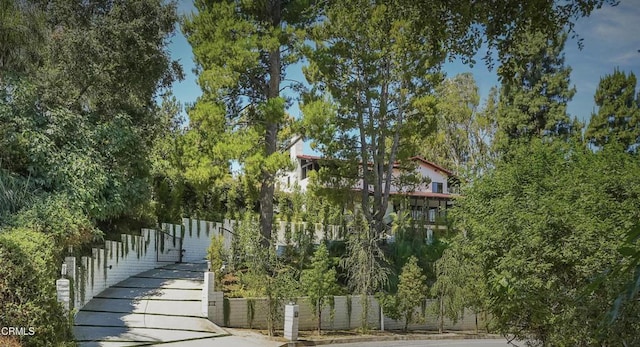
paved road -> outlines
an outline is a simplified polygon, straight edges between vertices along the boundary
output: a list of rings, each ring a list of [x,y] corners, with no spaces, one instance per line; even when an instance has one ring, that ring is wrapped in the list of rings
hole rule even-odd
[[[359,346],[368,347],[468,347],[505,347],[512,346],[507,344],[505,339],[464,339],[462,340],[421,340],[409,341],[405,340],[401,341],[389,341],[369,342],[365,342],[341,344],[332,344],[331,347],[355,347]]]

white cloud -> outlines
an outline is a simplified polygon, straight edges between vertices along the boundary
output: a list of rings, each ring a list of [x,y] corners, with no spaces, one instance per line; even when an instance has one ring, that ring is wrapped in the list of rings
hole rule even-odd
[[[622,53],[615,56],[610,59],[611,62],[616,64],[620,66],[627,66],[640,62],[640,54],[636,49],[635,51],[631,51],[626,53]]]
[[[633,71],[640,74],[640,25],[640,0],[622,0],[618,6],[606,6],[593,12],[590,17],[578,20],[575,27],[576,33],[583,39],[584,49],[578,50],[575,40],[569,40],[566,45],[566,64],[572,67],[571,81],[576,85],[577,93],[569,104],[569,113],[587,122],[594,107],[593,95],[601,78],[613,72],[617,67],[626,72]]]
[[[609,44],[619,42],[636,42],[640,43],[640,37],[638,33],[640,22],[640,0],[622,0],[618,6],[606,6],[598,10],[594,11],[591,17],[580,20],[576,26],[577,33],[584,33],[584,37],[589,36],[595,40],[599,40],[605,44]]]

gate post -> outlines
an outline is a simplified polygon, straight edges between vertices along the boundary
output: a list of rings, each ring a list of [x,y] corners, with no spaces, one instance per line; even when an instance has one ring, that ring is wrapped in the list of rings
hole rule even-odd
[[[67,314],[70,309],[70,280],[65,278],[67,271],[67,264],[62,263],[61,275],[62,277],[56,281],[57,301],[61,303]]]
[[[299,306],[295,304],[291,303],[285,306],[284,329],[284,336],[286,340],[293,341],[298,341],[298,334]]]
[[[204,284],[202,292],[202,314],[214,323],[220,326],[224,326],[224,297],[223,292],[220,291],[216,292],[214,286],[215,274],[211,271],[204,272]]]

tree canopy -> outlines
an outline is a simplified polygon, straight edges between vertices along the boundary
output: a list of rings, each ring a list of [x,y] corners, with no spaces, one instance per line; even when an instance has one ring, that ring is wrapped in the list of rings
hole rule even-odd
[[[150,164],[148,156],[157,134],[164,130],[159,125],[155,96],[182,75],[180,67],[169,58],[166,45],[173,32],[177,17],[174,5],[152,0],[135,2],[88,1],[80,3],[65,1],[38,2],[28,1],[15,3],[11,10],[16,21],[23,21],[7,28],[5,37],[13,37],[14,49],[4,51],[0,95],[0,144],[4,149],[0,154],[1,169],[15,178],[29,182],[29,191],[36,201],[33,212],[23,211],[25,216],[52,216],[58,209],[45,208],[54,200],[66,207],[79,219],[84,215],[109,230],[123,217],[143,218],[150,194],[148,175]],[[21,34],[26,29],[38,31],[33,40]],[[80,229],[89,230],[92,222],[88,222]],[[38,18],[38,23],[31,23],[28,18]],[[30,45],[36,46],[37,50],[31,51]],[[20,59],[13,58],[15,54],[21,54]],[[49,222],[34,223],[47,226]]]
[[[415,7],[402,7],[395,3],[371,5],[368,1],[354,1],[346,3],[336,3],[329,6],[325,19],[313,29],[315,44],[308,57],[310,63],[305,75],[314,87],[303,108],[305,128],[315,140],[314,144],[327,158],[336,159],[335,164],[339,168],[326,173],[324,180],[350,189],[359,184],[361,212],[372,227],[369,231],[380,233],[384,228],[383,218],[388,205],[395,164],[411,165],[409,158],[417,153],[413,135],[429,133],[433,128],[435,100],[433,93],[434,86],[440,79],[439,69],[442,55],[432,55],[434,42],[429,28],[422,27]],[[346,179],[335,180],[336,172]]]
[[[0,263],[15,266],[3,270],[1,289],[2,326],[33,325],[37,335],[19,337],[26,346],[58,345],[71,338],[68,318],[56,300],[54,282],[59,273],[59,263],[68,246],[76,246],[75,251],[108,233],[130,232],[143,226],[151,226],[150,213],[151,183],[148,175],[151,165],[150,152],[159,133],[166,131],[155,98],[167,91],[173,81],[181,77],[181,67],[168,56],[167,45],[177,22],[175,3],[158,0],[125,1],[1,0],[0,6],[0,165]]]
[[[471,73],[463,73],[444,80],[436,89],[437,102],[436,117],[436,131],[431,135],[418,140],[421,144],[419,151],[422,156],[451,170],[460,177],[467,178],[480,175],[491,160],[492,156],[491,143],[496,131],[496,121],[494,97],[496,92],[494,88],[485,106],[481,108],[478,87]]]
[[[299,60],[296,48],[304,38],[303,24],[308,24],[314,12],[308,1],[195,1],[197,12],[183,19],[183,27],[194,54],[197,66],[198,78],[203,94],[189,112],[191,123],[187,139],[190,150],[187,154],[203,179],[216,178],[229,173],[231,160],[239,161],[250,191],[258,189],[260,209],[260,228],[265,244],[271,242],[275,178],[278,171],[290,165],[288,156],[285,152],[291,133],[285,130],[291,123],[291,118],[284,112],[291,102],[283,96],[281,85],[286,67]]]
[[[549,0],[429,1],[195,0],[196,11],[180,21],[193,50],[202,96],[188,110],[190,123],[186,129],[181,126],[180,106],[165,92],[183,73],[166,48],[177,22],[176,3],[159,0],[0,0],[0,236],[2,257],[27,268],[43,261],[53,264],[66,245],[85,245],[103,232],[124,232],[151,223],[152,207],[160,220],[177,220],[185,213],[208,213],[212,217],[224,202],[260,211],[259,234],[250,216],[238,235],[244,245],[238,259],[249,270],[240,279],[269,300],[268,317],[270,333],[277,327],[282,300],[294,294],[311,245],[308,230],[297,232],[302,247],[295,267],[278,257],[269,245],[274,214],[275,180],[279,171],[291,165],[287,152],[293,137],[310,137],[333,171],[320,171],[319,178],[329,185],[351,189],[359,183],[360,208],[346,217],[325,205],[308,206],[307,214],[338,215],[351,228],[342,265],[352,291],[371,295],[390,281],[381,237],[392,185],[409,187],[421,182],[414,177],[396,177],[393,170],[411,168],[410,156],[426,152],[424,137],[441,129],[434,143],[442,157],[459,167],[481,167],[486,177],[478,180],[461,201],[458,219],[469,236],[464,252],[451,254],[476,256],[474,283],[486,284],[482,291],[502,332],[520,334],[520,328],[539,340],[572,344],[596,341],[637,343],[630,334],[637,331],[636,302],[623,306],[614,325],[601,327],[595,323],[630,277],[620,272],[601,288],[589,290],[587,285],[595,272],[611,268],[616,261],[630,266],[628,243],[619,242],[638,214],[636,164],[611,148],[617,143],[629,151],[638,142],[634,75],[605,77],[596,99],[600,108],[587,137],[603,151],[594,154],[569,143],[542,144],[534,138],[532,148],[514,148],[514,156],[492,168],[480,163],[488,152],[485,136],[491,136],[497,123],[513,138],[560,131],[568,122],[564,105],[573,94],[560,53],[565,32],[571,37],[574,20],[616,0],[582,0],[567,2]],[[487,64],[500,63],[502,120],[496,121],[493,102],[485,113],[478,111],[477,90],[467,74],[443,82],[442,63],[455,56],[469,62],[484,43],[488,47]],[[46,331],[64,326],[48,288],[27,283],[13,292],[20,279],[5,275],[3,306],[12,308],[5,316],[24,315],[17,302],[42,303],[51,309],[33,311],[39,321],[48,321],[48,314],[57,314]],[[411,261],[397,291],[408,302],[420,294],[420,269]],[[319,252],[306,280],[321,279],[318,293],[328,290],[331,274],[324,251]],[[287,68],[303,61],[310,88],[299,94],[304,84],[287,80]],[[425,250],[423,233],[404,240],[416,244],[416,248],[399,243],[397,259],[406,259],[412,250]],[[296,120],[286,112],[300,94],[304,119]],[[281,205],[300,211],[307,203],[295,195]],[[35,283],[51,283],[56,269],[48,266]],[[43,258],[22,256],[47,243]],[[441,284],[454,274],[440,263]],[[33,344],[56,342],[41,334]],[[67,331],[61,328],[57,339],[67,339]],[[577,332],[566,338],[562,330]]]
[[[457,227],[465,231],[471,252],[466,261],[479,265],[481,278],[487,297],[486,309],[495,319],[495,327],[499,332],[546,345],[637,344],[639,322],[633,313],[638,302],[630,305],[610,327],[605,324],[607,313],[632,274],[626,273],[610,278],[599,286],[592,285],[600,275],[629,260],[629,256],[619,252],[628,233],[638,221],[640,182],[637,175],[639,164],[632,156],[612,148],[594,153],[579,144],[534,140],[525,146],[518,146],[509,160],[500,162],[495,168],[466,191],[454,211]]]
[[[575,93],[575,88],[570,87],[570,75],[571,69],[564,64],[563,50],[566,39],[566,34],[559,34],[548,39],[543,32],[531,32],[525,34],[522,40],[509,49],[510,59],[509,63],[500,67],[498,72],[507,75],[502,77],[497,116],[498,131],[494,140],[498,146],[507,146],[508,141],[519,140],[528,140],[534,137],[565,136],[576,131],[575,127],[566,111],[567,104]]]
[[[640,99],[636,94],[636,78],[632,71],[629,75],[617,69],[612,74],[601,78],[594,98],[598,109],[597,113],[592,114],[585,136],[590,144],[600,147],[610,144],[618,144],[628,151],[637,151],[637,147],[640,142]]]

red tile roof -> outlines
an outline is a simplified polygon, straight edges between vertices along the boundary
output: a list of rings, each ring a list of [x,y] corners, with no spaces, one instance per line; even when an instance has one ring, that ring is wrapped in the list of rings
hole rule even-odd
[[[391,195],[403,195],[415,197],[424,197],[443,198],[453,198],[457,196],[457,195],[443,193],[423,192],[408,192],[404,193],[391,193]]]
[[[301,159],[314,160],[319,160],[323,159],[322,157],[309,155],[297,155],[297,158]]]

